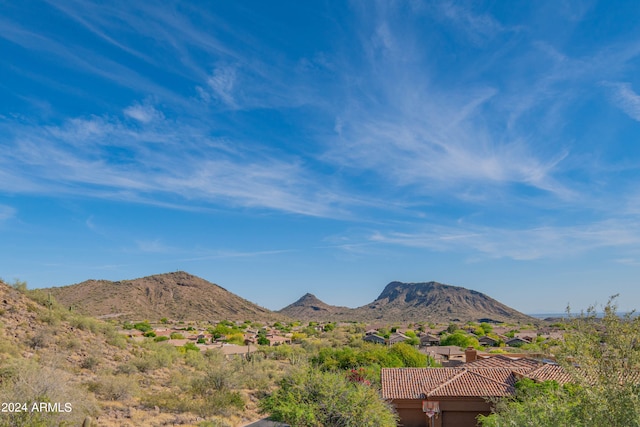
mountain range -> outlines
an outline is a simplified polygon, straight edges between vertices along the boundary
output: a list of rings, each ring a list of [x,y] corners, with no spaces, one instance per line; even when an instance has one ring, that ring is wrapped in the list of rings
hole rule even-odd
[[[435,282],[413,283],[390,282],[373,302],[357,308],[327,305],[309,292],[292,304],[278,311],[271,311],[240,297],[217,285],[185,272],[179,271],[123,281],[91,280],[72,285],[45,289],[61,304],[86,314],[99,317],[116,317],[120,319],[157,320],[165,317],[178,320],[241,320],[278,321],[294,319],[308,321],[353,321],[376,322],[417,321],[448,322],[457,321],[535,322],[536,320],[505,305],[482,293],[464,288]]]
[[[533,318],[517,311],[480,292],[456,286],[447,285],[433,282],[414,283],[392,282],[387,285],[379,296],[373,302],[357,308],[338,307],[326,304],[311,294],[307,294],[292,304],[278,311],[281,314],[301,320],[319,320],[392,321],[431,321],[435,322],[464,321],[525,322],[535,322]]]

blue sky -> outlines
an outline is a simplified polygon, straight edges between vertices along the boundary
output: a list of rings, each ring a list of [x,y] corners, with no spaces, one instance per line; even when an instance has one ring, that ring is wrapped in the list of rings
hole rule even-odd
[[[280,309],[309,291],[330,304],[358,306],[373,300],[391,280],[412,282],[433,280],[478,290],[526,313],[579,310],[619,293],[618,306],[624,310],[640,308],[640,31],[638,2],[524,2],[298,1],[168,2],[0,1],[0,278],[26,280],[30,287],[61,286],[93,279],[121,280],[177,270],[187,270],[267,308]]]

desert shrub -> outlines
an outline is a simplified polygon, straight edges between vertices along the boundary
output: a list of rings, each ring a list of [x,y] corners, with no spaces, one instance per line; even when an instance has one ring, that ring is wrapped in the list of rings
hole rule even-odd
[[[205,404],[198,409],[198,413],[202,416],[219,415],[227,416],[235,412],[241,412],[245,406],[244,400],[240,392],[235,391],[226,390],[222,391],[218,391],[206,396],[204,399]]]
[[[93,356],[88,356],[81,362],[80,367],[84,369],[93,370],[99,365],[99,359]]]
[[[96,319],[79,315],[74,315],[70,320],[70,324],[74,327],[85,331],[89,331],[95,334],[102,332],[103,328],[102,327],[102,322]]]
[[[89,390],[93,392],[102,399],[113,401],[122,401],[127,400],[134,396],[138,389],[138,385],[134,379],[129,377],[123,376],[103,375],[96,381],[89,384]]]
[[[441,345],[446,346],[452,345],[453,346],[457,346],[463,348],[470,347],[478,348],[480,347],[477,339],[471,336],[460,330],[458,330],[453,333],[448,335],[441,340]]]
[[[225,421],[220,419],[215,419],[213,420],[209,420],[200,422],[197,426],[200,427],[233,427]]]
[[[246,369],[239,371],[237,380],[239,385],[243,388],[254,390],[261,392],[268,391],[275,382],[279,381],[284,374],[282,367],[279,363],[271,360],[260,360],[259,358],[247,362],[248,366]]]
[[[176,332],[172,332],[170,335],[170,339],[183,339],[185,338],[183,334]]]
[[[38,320],[39,320],[44,323],[48,324],[52,326],[56,326],[60,324],[61,318],[60,313],[56,311],[42,310],[38,315]]]
[[[165,336],[157,336],[154,338],[154,342],[158,342],[167,341],[169,340],[169,337]]]
[[[179,355],[179,353],[174,346],[164,343],[157,343],[149,342],[150,345],[144,346],[145,352],[131,361],[131,364],[137,368],[141,372],[147,372],[162,368],[168,368],[172,366]]]
[[[126,348],[127,344],[127,339],[124,335],[120,333],[111,325],[106,324],[104,328],[103,333],[105,337],[108,344],[122,349]]]
[[[26,293],[28,288],[27,286],[27,282],[25,281],[20,281],[19,279],[15,279],[14,282],[9,284],[11,287],[18,291],[22,293]]]
[[[241,332],[237,333],[228,334],[226,337],[226,342],[231,344],[244,345],[244,334]]]
[[[271,347],[265,347],[260,350],[267,358],[277,360],[288,360],[292,364],[297,364],[302,362],[307,359],[307,352],[303,347],[284,344],[280,345]]]
[[[66,372],[46,365],[40,365],[31,360],[20,359],[5,367],[1,374],[0,391],[0,401],[7,402],[24,402],[30,408],[34,402],[60,402],[69,403],[72,408],[72,412],[39,412],[3,413],[0,417],[0,427],[29,426],[80,425],[86,416],[95,414],[98,409],[94,401],[79,385],[74,383],[74,378]]]
[[[27,340],[29,346],[34,349],[46,348],[51,344],[53,340],[51,336],[51,331],[39,330],[32,336]]]
[[[200,351],[186,351],[183,357],[184,357],[185,364],[194,368],[197,370],[205,370],[208,364],[208,361],[203,355]]]
[[[20,350],[17,345],[14,344],[6,340],[2,339],[0,339],[0,354],[5,354],[11,356],[17,357],[20,353]]]
[[[333,426],[356,427],[395,427],[397,418],[390,404],[381,399],[376,390],[363,384],[350,382],[345,376],[339,373],[325,372],[314,370],[301,370],[284,378],[280,383],[280,388],[260,402],[261,411],[270,414],[274,420],[286,422],[299,427]]]
[[[124,364],[122,364],[117,367],[114,372],[116,375],[119,374],[125,374],[129,375],[138,372],[138,369],[134,364],[128,363]]]
[[[409,344],[405,343],[399,343],[394,345],[389,349],[389,353],[398,357],[402,362],[405,367],[427,367],[427,356],[421,353]]]
[[[140,401],[143,406],[150,408],[158,407],[162,410],[170,412],[191,412],[197,409],[198,405],[191,397],[183,393],[175,393],[174,391],[166,390],[161,390],[159,391],[149,392],[140,397]]]
[[[200,377],[190,378],[182,374],[173,376],[172,384],[180,389],[179,393],[167,390],[158,392],[148,393],[141,397],[141,402],[144,406],[151,407],[157,406],[167,411],[178,412],[191,412],[202,417],[209,417],[215,415],[228,416],[232,414],[241,412],[244,408],[244,400],[241,394],[231,388],[234,383],[231,377],[234,373],[225,371],[223,367],[209,372]]]
[[[122,326],[123,329],[126,330],[130,330],[134,329],[134,324],[129,321],[125,321]]]
[[[183,345],[184,346],[179,347],[179,349],[182,353],[186,353],[188,351],[200,351],[199,347],[195,344],[191,342],[189,342]]]
[[[148,321],[144,320],[146,321],[136,323],[133,325],[134,329],[136,329],[144,333],[145,332],[147,332],[153,330],[152,326],[150,325]]]
[[[210,393],[216,391],[230,390],[236,385],[232,371],[224,366],[218,366],[211,369],[203,376],[192,381],[191,390],[194,394],[201,396],[205,396]]]

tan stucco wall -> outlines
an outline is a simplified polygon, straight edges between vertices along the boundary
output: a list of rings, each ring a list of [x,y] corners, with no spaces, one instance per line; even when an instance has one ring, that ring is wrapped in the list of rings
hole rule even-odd
[[[486,415],[490,413],[490,404],[483,399],[479,398],[449,398],[447,399],[432,399],[439,401],[441,413],[439,417],[434,418],[432,425],[429,425],[428,419],[422,409],[422,400],[396,400],[392,401],[400,417],[400,424],[404,427],[476,427],[477,425],[475,418],[480,414]]]

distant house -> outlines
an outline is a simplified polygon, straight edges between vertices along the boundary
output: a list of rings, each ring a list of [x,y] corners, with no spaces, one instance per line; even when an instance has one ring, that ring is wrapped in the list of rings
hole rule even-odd
[[[519,347],[525,344],[529,344],[531,342],[524,339],[518,337],[514,337],[508,340],[504,343],[508,346],[513,347]]]
[[[444,366],[453,366],[458,365],[464,363],[465,357],[465,352],[461,350],[458,346],[432,346],[423,349],[422,351],[433,358]]]
[[[440,337],[430,334],[426,333],[428,334],[424,334],[419,337],[420,341],[420,346],[423,347],[432,346],[436,346],[440,345]]]
[[[401,333],[396,332],[392,334],[391,334],[388,341],[389,345],[392,345],[398,343],[403,342],[410,339],[409,337]]]
[[[484,346],[493,347],[497,345],[499,341],[495,339],[488,336],[484,336],[477,339],[480,345]]]
[[[562,384],[569,381],[569,375],[557,365],[546,364],[530,359],[514,359],[503,356],[496,356],[485,359],[480,359],[459,367],[445,368],[383,368],[381,373],[382,397],[392,402],[400,418],[400,425],[407,427],[471,427],[477,425],[476,419],[479,414],[488,415],[491,411],[491,404],[488,398],[499,398],[515,394],[515,384],[521,377],[527,377],[538,381],[555,380]],[[428,417],[428,413],[432,413],[431,425]]]
[[[266,337],[270,342],[269,346],[275,346],[283,344],[291,344],[291,338],[273,334],[267,334]]]
[[[364,336],[363,340],[367,342],[370,342],[378,344],[386,344],[386,339],[383,337],[376,334],[368,334]]]
[[[519,332],[514,334],[514,337],[516,337],[526,341],[530,343],[535,341],[537,338],[538,333],[531,331],[527,332]]]

